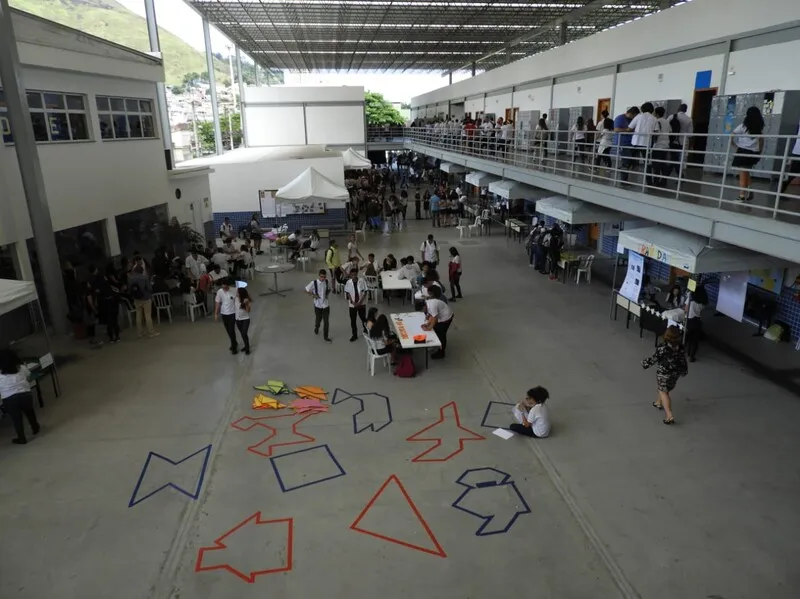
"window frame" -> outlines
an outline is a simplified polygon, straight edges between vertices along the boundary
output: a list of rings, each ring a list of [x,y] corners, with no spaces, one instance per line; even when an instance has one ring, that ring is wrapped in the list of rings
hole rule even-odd
[[[100,135],[97,141],[108,142],[140,140],[160,140],[160,134],[155,108],[155,101],[151,98],[106,95],[96,94],[94,98],[98,125],[100,129]],[[124,115],[128,136],[118,137],[116,129],[116,119]],[[101,124],[104,119],[110,121],[110,128],[111,136],[104,138]],[[131,125],[132,121],[131,117],[138,119],[140,135],[133,135]],[[152,128],[152,135],[146,137],[143,125],[149,117]],[[113,109],[114,99],[122,104],[122,109]],[[136,102],[138,110],[129,110],[130,102]],[[150,111],[143,110],[143,103],[149,104]],[[104,102],[109,108],[99,106],[99,102]]]
[[[62,144],[94,142],[90,121],[89,98],[88,94],[78,92],[26,89],[25,93],[31,115],[43,115],[47,132],[47,140],[34,140],[38,144]],[[6,146],[11,146],[15,144],[8,114],[8,109],[3,94],[3,100],[0,104],[0,117],[3,121],[3,126],[0,130],[0,143]],[[70,139],[53,139],[53,133],[50,121],[50,114],[62,116],[66,124]],[[83,115],[87,139],[74,139],[74,133],[71,115]],[[44,98],[49,95],[59,97],[62,108],[48,108]],[[83,103],[83,109],[69,108],[68,97],[80,97]],[[31,107],[28,98],[32,95],[38,96],[40,107]],[[10,141],[5,139],[5,135],[11,135]],[[0,87],[0,91],[4,94],[5,89]],[[8,130],[6,134],[6,125]],[[34,128],[34,137],[36,132]]]

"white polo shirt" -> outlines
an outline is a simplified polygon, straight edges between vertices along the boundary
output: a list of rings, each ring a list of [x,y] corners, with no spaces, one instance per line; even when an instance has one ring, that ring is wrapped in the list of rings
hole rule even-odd
[[[220,314],[225,315],[232,315],[236,313],[236,300],[237,292],[232,286],[227,291],[221,287],[217,292],[215,298],[215,302],[220,305]]]
[[[213,270],[209,273],[208,273],[213,282],[215,283],[220,280],[229,276],[227,271],[224,269],[220,269],[219,273],[217,273]]]
[[[452,319],[453,313],[449,305],[440,299],[431,298],[426,300],[427,311],[430,316],[436,318],[438,323],[445,323]]]
[[[634,117],[628,127],[634,131],[631,142],[633,146],[642,147],[646,147],[650,145],[651,136],[648,134],[652,134],[656,128],[657,120],[653,114],[642,112]]]
[[[244,308],[237,294],[235,299],[236,315],[236,321],[246,320],[250,320],[250,313],[246,310]]]
[[[437,262],[437,255],[436,257],[437,250],[437,245],[435,239],[432,243],[425,239],[420,248],[420,251],[423,252],[424,260],[430,262]]]
[[[185,259],[185,267],[187,268],[192,279],[198,280],[202,274],[206,272],[205,263],[207,263],[207,259],[199,255],[196,260],[191,254]]]
[[[350,308],[356,307],[354,303],[356,289],[358,290],[359,298],[359,305],[364,305],[366,299],[366,295],[368,290],[366,282],[364,279],[359,278],[355,284],[353,280],[349,278],[345,285],[344,290],[348,300],[348,304]]]
[[[27,377],[30,376],[30,371],[22,364],[16,374],[10,374],[0,375],[0,398],[4,399],[17,394],[26,393],[30,391],[31,387]]]
[[[733,129],[734,140],[734,144],[739,148],[753,152],[758,152],[759,150],[758,138],[750,136],[745,126],[742,124]]]
[[[223,223],[219,228],[220,234],[224,237],[233,237],[233,225],[229,223]]]
[[[327,280],[323,281],[318,279],[310,282],[304,289],[308,292],[314,294],[313,304],[315,308],[324,309],[329,307],[328,292],[329,288]]]
[[[531,425],[534,434],[538,437],[545,437],[549,436],[551,426],[548,411],[545,404],[537,404],[528,411],[527,420]]]
[[[693,123],[691,118],[684,112],[677,112],[677,118],[680,125],[680,133],[685,134],[689,134],[693,133]],[[681,146],[685,145],[689,138],[687,137],[681,137],[680,140]]]

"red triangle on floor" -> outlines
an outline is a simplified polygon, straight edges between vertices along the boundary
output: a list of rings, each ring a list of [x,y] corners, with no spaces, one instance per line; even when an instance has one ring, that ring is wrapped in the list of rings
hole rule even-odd
[[[402,483],[397,476],[393,474],[387,479],[367,504],[350,527],[352,530],[373,536],[380,539],[416,550],[445,558],[446,554],[411,498]],[[434,547],[425,547],[404,541],[373,531],[360,528],[360,524],[369,511],[373,506],[381,497],[384,492],[391,483],[401,492],[414,516],[424,530]]]

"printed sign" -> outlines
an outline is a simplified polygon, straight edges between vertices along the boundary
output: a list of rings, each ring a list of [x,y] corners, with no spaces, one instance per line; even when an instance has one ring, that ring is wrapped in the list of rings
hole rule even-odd
[[[638,303],[639,296],[641,291],[642,281],[644,274],[644,256],[630,251],[628,261],[628,269],[626,277],[620,290],[620,294],[627,299]]]

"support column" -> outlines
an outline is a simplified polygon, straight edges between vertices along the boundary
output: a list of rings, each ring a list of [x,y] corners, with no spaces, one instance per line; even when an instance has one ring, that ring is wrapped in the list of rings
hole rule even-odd
[[[247,132],[244,105],[244,93],[245,89],[242,71],[241,54],[239,47],[237,46],[235,50],[236,66],[238,76],[239,98],[239,103],[240,123],[242,135],[242,144],[245,148],[248,146],[247,139]]]
[[[476,64],[477,63],[473,62],[471,68],[471,76],[474,77],[476,76]]]
[[[28,208],[51,324],[57,335],[66,334],[69,329],[66,317],[68,312],[66,297],[42,171],[35,139],[25,90],[22,83],[20,60],[8,0],[0,0],[0,75],[3,85],[19,168]]]
[[[212,109],[212,113],[215,141],[215,150],[217,155],[223,154],[224,150],[222,143],[222,137],[220,125],[219,110],[217,96],[215,76],[209,24],[207,19],[202,19],[205,47]]]
[[[121,255],[121,250],[115,216],[105,219],[103,230],[104,228],[104,235],[105,247],[108,257],[115,257]]]
[[[562,21],[560,24],[559,37],[560,45],[566,45],[568,38],[568,25],[566,21]]]
[[[303,120],[304,140],[305,145],[308,145],[308,141],[307,118],[307,107],[305,101],[302,105]]]
[[[366,105],[362,105],[362,108],[364,116],[364,155],[368,157],[368,123],[366,109]]]
[[[447,83],[450,85],[452,85],[453,81],[453,74],[451,71],[448,75],[449,82]]]
[[[729,68],[731,49],[732,51],[732,40],[728,40],[726,44],[725,54],[724,54],[719,86],[718,87],[718,96],[726,95],[726,88]]]
[[[614,71],[612,80],[611,99],[610,114],[610,118],[614,119],[616,114],[619,112],[615,106],[616,98],[616,94],[617,84],[619,69],[619,64],[614,65]]]
[[[254,62],[255,76],[255,83],[256,87],[260,87],[260,73],[259,66],[257,62]]]
[[[164,82],[156,82],[157,92],[156,97],[159,115],[161,134],[163,141],[165,156],[167,170],[172,170],[174,164],[173,159],[173,152],[171,136],[171,128],[169,120],[169,115],[166,97],[166,88]],[[154,0],[144,0],[150,49],[151,53],[157,53],[161,58],[160,42],[155,9],[154,4]]]

